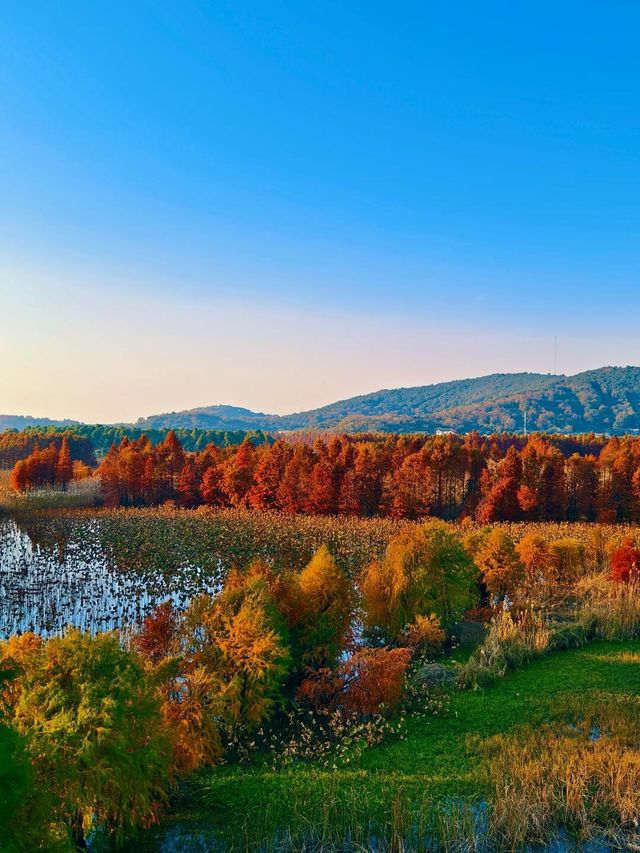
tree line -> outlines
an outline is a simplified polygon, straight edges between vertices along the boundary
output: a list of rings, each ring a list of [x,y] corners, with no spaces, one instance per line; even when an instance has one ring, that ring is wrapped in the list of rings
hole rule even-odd
[[[67,444],[72,460],[78,460],[89,466],[93,467],[97,464],[93,446],[89,438],[68,429],[50,429],[45,430],[29,428],[19,432],[11,430],[0,433],[0,468],[11,468],[19,461],[29,456],[34,450],[53,444],[59,450],[63,442]]]
[[[171,500],[182,506],[244,507],[293,513],[341,514],[368,517],[379,515],[395,518],[417,519],[431,515],[445,519],[470,518],[481,522],[531,520],[580,520],[608,522],[640,520],[640,438],[557,437],[482,436],[478,434],[435,436],[379,435],[288,438],[255,447],[249,439],[233,449],[210,445],[198,453],[186,453],[175,433],[171,432],[155,447],[146,436],[111,447],[98,469],[105,503],[110,506],[157,505]]]
[[[41,488],[55,488],[66,490],[70,482],[74,479],[81,479],[92,476],[93,469],[79,459],[72,456],[71,443],[68,437],[64,436],[60,441],[51,441],[45,448],[41,448],[37,443],[32,451],[26,458],[18,460],[11,471],[10,484],[15,491],[23,492]]]
[[[102,457],[113,443],[118,444],[125,438],[135,441],[145,434],[154,446],[161,443],[169,433],[170,429],[156,428],[142,429],[130,426],[77,424],[70,427],[29,427],[19,433],[12,431],[0,434],[0,454],[4,438],[9,445],[32,442],[36,439],[41,443],[48,442],[52,439],[59,441],[59,436],[64,435],[79,444],[88,442],[93,451]],[[261,430],[224,430],[197,428],[176,428],[174,432],[185,451],[192,452],[200,451],[211,444],[220,447],[238,446],[246,438],[256,446],[273,440]],[[88,464],[92,464],[89,458],[82,458]],[[0,455],[0,466],[3,457]]]

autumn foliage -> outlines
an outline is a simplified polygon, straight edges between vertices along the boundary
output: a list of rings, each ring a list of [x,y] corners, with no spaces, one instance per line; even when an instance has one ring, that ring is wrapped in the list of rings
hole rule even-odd
[[[615,549],[611,556],[611,576],[614,581],[627,583],[632,582],[637,582],[640,578],[640,550],[635,544],[632,538],[628,537],[624,541],[619,548]]]
[[[405,674],[411,658],[411,650],[407,648],[379,648],[363,647],[357,651],[335,670],[324,668],[317,671],[310,670],[298,688],[297,699],[315,710],[342,710],[347,713],[365,716],[394,711],[401,700]]]
[[[238,446],[221,448],[212,444],[195,453],[186,453],[174,433],[170,432],[157,446],[144,436],[112,446],[98,469],[105,503],[110,506],[157,505],[170,500],[186,508],[204,504],[217,508],[232,507],[299,513],[418,519],[431,515],[445,519],[472,518],[480,522],[566,520],[615,521],[640,520],[640,438],[613,438],[605,442],[590,435],[578,438],[498,436],[360,435],[300,436],[254,446],[248,439]]]
[[[66,489],[69,483],[74,479],[82,479],[92,475],[92,470],[80,460],[73,460],[71,455],[70,446],[67,438],[63,437],[59,443],[53,441],[46,447],[42,449],[38,446],[27,456],[16,463],[11,471],[10,484],[15,491],[22,492],[44,487]]]
[[[573,439],[536,435],[526,439],[516,436],[445,435],[301,435],[255,445],[247,438],[239,446],[221,447],[213,443],[196,452],[186,452],[172,430],[155,446],[146,434],[112,445],[97,470],[106,506],[153,506],[171,501],[183,507],[230,507],[298,513],[417,519],[432,515],[443,519],[470,518],[482,523],[501,521],[640,521],[640,438],[627,436],[604,441],[593,436],[579,436]],[[57,472],[55,456],[70,452],[73,461],[76,437],[59,436],[43,449],[33,437],[29,438],[30,454],[17,460],[11,478],[18,491],[66,483],[68,463]],[[73,477],[88,475],[77,459]]]
[[[375,561],[364,569],[360,582],[365,614],[365,627],[371,631],[377,632],[388,641],[395,641],[421,616],[434,615],[444,621],[453,621],[475,602],[475,587],[476,567],[458,537],[446,523],[434,520],[410,529],[391,540],[382,560]]]

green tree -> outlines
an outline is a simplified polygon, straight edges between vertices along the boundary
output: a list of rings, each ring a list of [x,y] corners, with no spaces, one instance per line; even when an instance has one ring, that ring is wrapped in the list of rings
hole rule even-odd
[[[16,689],[4,691],[13,727],[26,739],[39,786],[55,794],[57,815],[68,827],[76,846],[84,847],[87,830],[101,825],[120,838],[128,828],[153,820],[166,793],[171,749],[161,714],[157,693],[135,654],[124,649],[114,631],[93,636],[72,629],[63,637],[55,637],[45,642],[33,642],[19,654],[15,654],[18,644],[10,641],[0,648],[3,658],[11,663],[16,659],[19,670]]]
[[[331,554],[323,544],[297,578],[300,592],[300,606],[294,630],[302,661],[316,667],[333,665],[349,639],[354,609],[354,593],[352,585]]]
[[[34,850],[71,850],[66,833],[56,839],[50,831],[52,800],[37,784],[35,772],[28,755],[26,739],[5,723],[3,714],[0,718],[0,849],[6,853],[30,853]],[[0,672],[0,691],[16,673]]]
[[[361,582],[366,628],[379,629],[389,641],[396,641],[404,629],[420,616],[436,615],[445,624],[461,615],[476,599],[475,583],[477,568],[451,527],[444,522],[432,520],[422,525],[405,531],[390,541],[383,559],[372,563],[365,569]]]

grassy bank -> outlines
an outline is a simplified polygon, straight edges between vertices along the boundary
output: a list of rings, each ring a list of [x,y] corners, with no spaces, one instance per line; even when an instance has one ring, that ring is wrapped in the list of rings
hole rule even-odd
[[[282,849],[299,849],[305,842],[328,847],[349,837],[354,845],[365,844],[372,835],[383,839],[391,847],[403,837],[456,838],[461,842],[473,836],[473,824],[482,813],[472,806],[492,797],[492,784],[485,746],[498,735],[509,736],[526,724],[538,728],[572,697],[574,712],[586,715],[621,697],[640,697],[640,642],[598,642],[581,649],[554,653],[510,674],[487,690],[454,692],[446,716],[407,720],[405,738],[364,752],[359,758],[332,771],[320,771],[311,766],[275,771],[264,766],[219,768],[200,775],[187,802],[178,807],[161,832],[195,833],[202,839],[203,850],[210,849],[215,835],[223,840],[224,849],[255,849],[262,845],[273,846],[277,838]],[[145,850],[159,849],[159,832],[147,837]]]

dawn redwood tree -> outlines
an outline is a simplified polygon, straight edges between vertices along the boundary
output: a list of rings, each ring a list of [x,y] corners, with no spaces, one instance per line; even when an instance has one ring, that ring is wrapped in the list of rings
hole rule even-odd
[[[332,666],[344,650],[351,636],[351,626],[355,606],[353,586],[330,553],[326,545],[322,545],[297,578],[299,593],[300,610],[293,622],[292,633],[302,661],[315,667]]]
[[[313,450],[304,444],[296,444],[284,470],[282,480],[278,489],[277,498],[279,508],[288,513],[298,513],[306,511],[311,473],[313,466]]]
[[[377,513],[382,493],[382,476],[379,453],[373,442],[364,442],[357,445],[352,466],[346,473],[343,479],[340,497],[340,509],[347,514],[358,515],[370,517]]]
[[[256,456],[254,447],[250,440],[246,439],[238,448],[235,456],[231,458],[225,467],[223,482],[223,488],[231,504],[235,506],[243,505],[252,486],[256,461]]]
[[[407,626],[414,622],[418,616],[433,614],[444,622],[453,621],[474,603],[477,595],[475,585],[477,568],[451,527],[445,522],[433,520],[418,527],[408,529],[391,540],[382,560],[373,562],[364,570],[360,585],[363,599],[365,626],[370,630],[378,630],[390,642],[396,641]]]
[[[471,517],[482,523],[521,520],[576,520],[622,521],[640,519],[640,438],[612,439],[605,444],[596,438],[534,437],[525,443],[520,436],[500,435],[485,438],[473,433],[467,436],[333,436],[327,443],[307,433],[256,448],[247,440],[235,448],[221,449],[211,446],[187,455],[171,433],[154,449],[146,436],[134,441],[125,439],[108,453],[99,470],[107,505],[154,504],[173,499],[189,506],[202,502],[218,507],[238,506],[298,513],[346,514],[365,517],[381,514],[397,518],[419,518],[431,513],[440,518]],[[20,490],[56,483],[56,448],[37,448],[13,470],[12,485]]]
[[[73,475],[72,459],[70,451],[69,444],[67,437],[65,436],[62,441],[55,465],[55,480],[65,491]]]
[[[177,490],[179,505],[186,507],[194,507],[200,502],[201,498],[200,492],[198,486],[198,479],[196,467],[192,459],[187,458],[184,463],[178,479]]]
[[[510,447],[505,457],[497,465],[492,476],[487,468],[483,473],[481,480],[482,497],[476,512],[476,520],[482,523],[506,520],[518,520],[521,511],[518,501],[518,497],[522,468],[520,456],[515,447]]]
[[[309,492],[307,500],[307,504],[311,512],[321,514],[335,514],[337,510],[337,501],[338,491],[336,466],[327,459],[320,459],[312,468],[309,481]]]
[[[114,632],[91,636],[70,628],[65,636],[44,641],[29,634],[0,644],[0,658],[18,671],[17,688],[4,696],[11,724],[26,739],[39,785],[55,795],[57,816],[67,825],[77,846],[84,848],[87,831],[97,824],[120,838],[128,827],[148,823],[154,819],[167,791],[171,753],[170,739],[165,727],[156,690],[135,654],[125,650]]]
[[[158,499],[161,501],[173,499],[177,496],[179,480],[186,458],[185,453],[174,431],[170,430],[162,441],[155,449],[155,488],[159,492]]]
[[[565,464],[566,514],[567,520],[572,521],[582,520],[591,521],[595,520],[596,514],[596,500],[598,485],[597,459],[592,453],[582,457],[579,453],[573,453],[567,460]]]
[[[224,490],[224,473],[221,464],[212,461],[205,469],[200,484],[200,491],[203,501],[208,505],[214,507],[221,507],[226,506],[228,501],[227,496]]]
[[[10,486],[14,491],[21,492],[25,492],[28,487],[28,464],[26,460],[18,460],[15,464],[10,475]]]
[[[277,441],[271,446],[265,445],[258,450],[258,460],[253,477],[253,484],[250,489],[247,498],[249,505],[255,509],[266,510],[279,508],[279,490],[283,479],[286,466],[290,456],[290,448],[282,441]]]
[[[385,477],[382,496],[382,503],[387,514],[394,518],[416,519],[428,515],[431,505],[431,498],[433,490],[431,475],[424,452],[410,453],[402,462]]]

